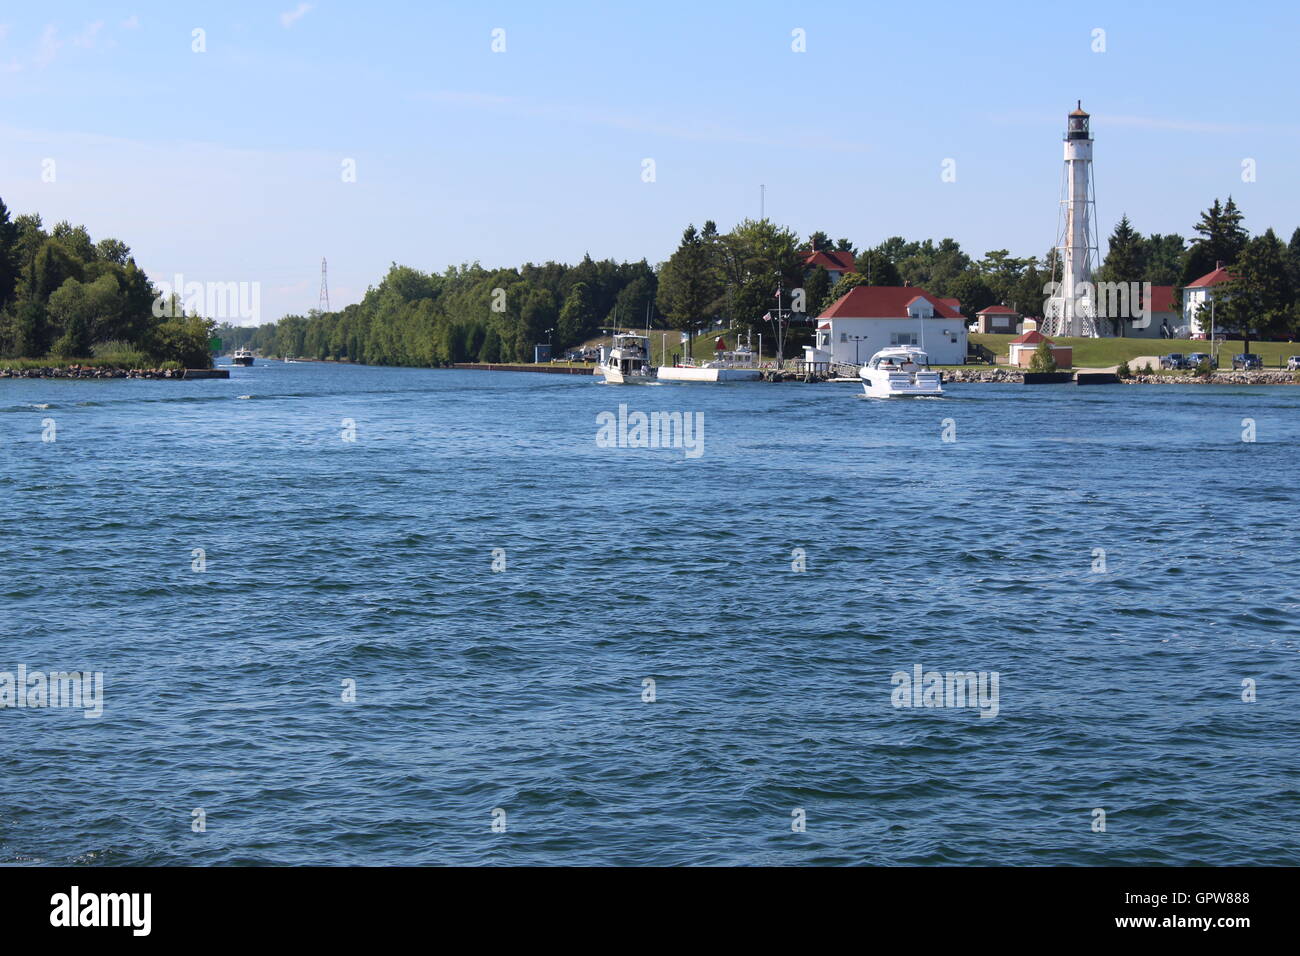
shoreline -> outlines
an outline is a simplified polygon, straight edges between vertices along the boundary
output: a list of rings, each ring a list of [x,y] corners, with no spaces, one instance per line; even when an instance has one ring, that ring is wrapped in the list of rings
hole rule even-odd
[[[177,381],[203,379],[229,379],[229,369],[123,369],[72,365],[68,366],[47,366],[23,369],[0,367],[0,380],[19,379],[55,380],[146,380]],[[1282,369],[1221,370],[1209,376],[1138,374],[1105,384],[1138,385],[1221,385],[1272,386],[1300,384],[1300,373]],[[940,370],[944,384],[1024,384],[1025,369],[1002,367],[975,366],[966,368],[945,368]],[[591,376],[595,370],[593,366],[502,363],[458,363],[452,366],[427,367],[431,370],[456,370],[584,375]],[[768,383],[792,382],[806,384],[843,383],[822,374],[764,368],[761,381]],[[1114,375],[1114,368],[1077,368],[1066,371],[1071,375],[1083,374]],[[300,360],[322,364],[351,365],[356,363]],[[377,368],[396,368],[408,366],[358,366]],[[1073,380],[1059,384],[1077,384]]]
[[[116,379],[181,381],[186,379],[217,378],[229,378],[229,370],[215,369],[138,369],[100,368],[74,365],[70,366],[52,366],[26,369],[0,368],[0,379],[85,380],[112,380]]]

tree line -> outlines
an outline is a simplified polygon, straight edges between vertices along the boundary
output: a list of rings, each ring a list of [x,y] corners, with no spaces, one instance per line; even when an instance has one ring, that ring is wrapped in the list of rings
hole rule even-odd
[[[201,368],[210,366],[209,341],[212,323],[173,306],[171,315],[155,315],[156,288],[135,262],[127,245],[112,237],[93,242],[86,228],[61,221],[47,231],[38,213],[12,217],[8,208],[0,199],[0,358],[24,358],[115,362],[126,365],[177,363],[186,367]]]
[[[1180,302],[1183,288],[1213,271],[1220,262],[1232,278],[1215,289],[1214,325],[1228,336],[1245,340],[1248,349],[1250,339],[1294,340],[1300,332],[1300,227],[1294,230],[1286,244],[1269,228],[1253,238],[1245,227],[1243,215],[1230,195],[1224,203],[1217,198],[1194,225],[1195,238],[1188,242],[1177,236],[1154,236],[1143,238],[1124,215],[1109,238],[1107,255],[1097,276],[1099,280],[1122,282],[1143,281],[1174,286],[1174,303]],[[1202,316],[1202,324],[1209,328],[1209,316]],[[1122,335],[1122,326],[1114,331]]]

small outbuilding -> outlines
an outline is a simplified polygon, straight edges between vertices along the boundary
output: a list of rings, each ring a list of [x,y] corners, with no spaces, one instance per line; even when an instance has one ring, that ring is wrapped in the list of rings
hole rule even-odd
[[[1009,344],[1008,364],[1028,369],[1040,344],[1046,342],[1059,368],[1069,368],[1073,367],[1072,347],[1057,346],[1035,327],[1028,329]],[[1025,323],[1036,325],[1031,319]]]

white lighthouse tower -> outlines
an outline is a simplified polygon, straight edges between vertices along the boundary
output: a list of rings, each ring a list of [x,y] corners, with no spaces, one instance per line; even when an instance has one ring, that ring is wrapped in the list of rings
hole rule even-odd
[[[1057,282],[1056,293],[1048,300],[1045,317],[1048,335],[1061,336],[1096,337],[1100,334],[1091,282],[1094,267],[1098,259],[1098,249],[1093,227],[1095,216],[1095,200],[1092,183],[1092,155],[1093,141],[1089,127],[1090,115],[1082,110],[1080,100],[1077,108],[1068,115],[1064,144],[1064,163],[1053,281]]]

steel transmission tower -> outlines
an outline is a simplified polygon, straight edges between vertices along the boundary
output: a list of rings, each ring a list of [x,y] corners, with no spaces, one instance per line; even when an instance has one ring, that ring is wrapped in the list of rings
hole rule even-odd
[[[319,300],[319,304],[318,308],[321,313],[326,313],[330,311],[330,305],[327,278],[327,262],[325,258],[322,258],[321,269],[321,278]]]

